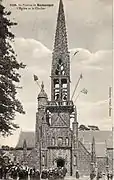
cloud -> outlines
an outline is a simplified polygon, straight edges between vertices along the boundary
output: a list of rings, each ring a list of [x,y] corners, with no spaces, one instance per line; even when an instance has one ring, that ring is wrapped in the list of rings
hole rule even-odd
[[[97,122],[102,128],[106,128],[105,123],[107,124],[107,128],[109,128],[108,120],[106,103],[102,103],[108,98],[108,90],[112,83],[112,52],[110,51],[112,48],[112,0],[100,0],[96,1],[88,0],[85,1],[81,0],[64,0],[64,4],[69,41],[69,46],[71,50],[71,58],[75,50],[79,49],[80,51],[71,61],[71,96],[73,91],[81,72],[83,74],[83,78],[80,82],[76,94],[83,88],[87,88],[88,92],[87,96],[81,94],[81,95],[76,103],[79,114],[78,119],[80,123],[93,123]],[[12,29],[12,30],[16,36],[16,41],[14,45],[18,56],[19,61],[24,62],[27,66],[25,69],[20,71],[22,76],[20,84],[24,87],[22,88],[24,89],[18,90],[18,97],[22,101],[27,112],[25,116],[17,115],[16,120],[24,130],[29,129],[34,129],[35,121],[35,116],[37,104],[37,96],[40,90],[36,83],[34,82],[33,78],[33,74],[36,74],[41,82],[43,79],[45,86],[45,90],[50,97],[50,83],[51,61],[52,61],[51,52],[55,32],[57,15],[58,7],[58,1],[50,0],[40,0],[39,3],[54,3],[53,8],[49,8],[43,11],[18,11],[14,8],[11,8],[10,3],[14,3],[14,0],[4,1],[8,9],[12,11],[10,18],[14,19],[19,24]],[[15,0],[15,3],[26,3],[31,2],[30,0],[26,1],[27,0]],[[80,104],[81,101],[84,104]]]
[[[68,1],[70,0],[65,0],[64,3],[64,7],[65,11],[67,28],[69,37],[69,42],[70,48],[77,47],[81,47],[85,49],[88,49],[95,52],[101,49],[112,49],[112,1],[108,0],[106,4],[106,0],[100,0],[96,1],[86,0],[87,1],[79,0],[74,1],[76,0]],[[36,39],[44,44],[51,49],[55,32],[57,16],[58,6],[59,2],[58,1],[50,0],[40,0],[39,3],[52,3],[55,5],[51,8],[46,8],[46,10],[40,11],[19,11],[14,9],[16,8],[12,8],[9,4],[14,3],[14,0],[10,0],[10,2],[6,1],[7,6],[12,12],[11,18],[15,18],[15,19],[18,23],[18,25],[12,29],[14,33],[15,33],[17,37],[31,38]],[[23,2],[20,0],[20,4],[31,2],[30,0],[29,1],[23,0]],[[34,0],[32,3],[36,2]]]
[[[95,108],[96,105],[97,107],[103,105],[107,104],[108,103],[108,99],[105,100],[93,102],[89,102],[91,101],[87,102],[81,101],[83,102],[79,101],[79,103],[80,107],[83,108]]]
[[[107,90],[105,91],[104,92],[103,87],[104,89],[108,88],[108,83],[110,86],[111,78],[110,80],[111,75],[112,61],[112,52],[110,51],[101,50],[94,53],[89,51],[89,50],[81,48],[74,48],[70,50],[71,58],[71,71],[72,79],[71,92],[72,94],[72,89],[75,85],[76,81],[77,78],[77,81],[80,74],[81,73],[83,73],[83,77],[82,84],[80,84],[80,88],[87,87],[89,92],[89,98],[93,100],[95,98],[99,99],[104,100],[104,97],[106,100],[106,96]],[[24,71],[21,72],[22,76],[22,80],[21,81],[25,89],[29,90],[32,94],[33,88],[34,86],[35,88],[35,84],[33,80],[33,74],[36,74],[41,82],[42,80],[44,81],[46,90],[48,94],[50,94],[50,90],[49,86],[50,82],[50,77],[52,59],[51,50],[49,49],[40,42],[33,39],[16,38],[15,47],[18,56],[17,56],[19,60],[23,61],[27,66]],[[73,57],[74,52],[78,51],[76,50],[80,51]],[[101,85],[102,82],[102,88],[98,89],[97,87]],[[93,91],[97,95],[93,96]],[[105,76],[105,83],[103,83],[104,78]],[[30,84],[31,82],[31,88],[30,86],[29,88]],[[94,84],[91,82],[95,82]]]
[[[71,62],[75,61],[76,60],[78,65],[86,66],[84,67],[86,68],[90,68],[94,69],[93,68],[97,69],[98,67],[98,70],[102,70],[102,67],[99,66],[105,66],[105,62],[106,63],[110,66],[112,66],[112,51],[110,50],[101,50],[94,53],[93,53],[86,49],[79,48],[75,48],[70,50],[71,58]],[[78,51],[78,53],[74,56],[72,55],[76,52]]]
[[[107,122],[108,116],[108,89],[111,85],[110,76],[111,78],[111,73],[110,69],[111,65],[111,52],[103,50],[102,51],[98,51],[94,53],[86,49],[80,48],[74,48],[70,50],[71,60],[71,81],[72,79],[71,88],[71,96],[74,89],[74,87],[79,77],[80,73],[83,73],[83,78],[79,84],[78,88],[77,88],[75,96],[84,88],[88,89],[88,94],[86,95],[81,94],[76,103],[78,114],[78,118],[79,124],[83,123],[88,125],[89,124],[95,124],[95,123],[101,127],[101,129],[106,129],[103,120],[104,119],[106,120],[107,128],[109,128],[112,124]],[[17,54],[17,58],[21,61],[27,65],[25,69],[20,72],[22,77],[20,84],[23,88],[23,89],[18,90],[18,97],[21,101],[27,114],[23,115],[17,114],[16,119],[16,123],[18,123],[23,130],[34,130],[37,106],[38,106],[37,97],[40,91],[39,86],[35,83],[33,78],[33,74],[37,75],[39,79],[39,85],[44,80],[45,90],[50,100],[50,89],[51,91],[50,84],[50,76],[52,59],[51,50],[46,47],[45,45],[40,42],[33,39],[21,38],[21,37],[16,39],[14,46]],[[73,55],[78,49],[79,51],[76,56],[72,58]]]

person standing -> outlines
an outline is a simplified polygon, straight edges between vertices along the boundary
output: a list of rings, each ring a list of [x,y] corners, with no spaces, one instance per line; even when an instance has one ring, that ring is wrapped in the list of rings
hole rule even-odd
[[[76,179],[79,179],[80,175],[79,177],[79,172],[80,171],[76,170]]]

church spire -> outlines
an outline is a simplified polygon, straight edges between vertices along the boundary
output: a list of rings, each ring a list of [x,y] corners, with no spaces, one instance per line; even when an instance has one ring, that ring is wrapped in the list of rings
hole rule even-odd
[[[67,37],[66,27],[65,20],[65,16],[64,11],[63,4],[62,0],[60,0],[58,13],[57,22],[56,30],[55,39],[53,54],[53,59],[52,64],[55,65],[60,58],[65,64],[66,66],[67,62],[69,65],[69,54],[68,50]],[[67,64],[68,69],[66,69],[67,73],[67,75],[69,74],[70,70]],[[54,70],[52,66],[52,71]]]
[[[91,162],[96,163],[96,157],[95,144],[95,139],[93,135],[92,143],[91,156]]]
[[[62,0],[60,0],[59,7],[57,22],[56,31],[55,38],[54,49],[54,53],[55,51],[58,52],[59,50],[59,53],[62,52],[60,53],[64,52],[64,53],[68,52],[67,39],[66,27],[65,20],[65,16],[64,11],[63,4]]]
[[[96,163],[96,157],[95,144],[95,140],[94,135],[92,139],[91,153],[91,172],[95,171]]]
[[[59,5],[58,15],[57,19],[57,23],[55,37],[54,47],[53,51],[52,64],[51,76],[52,80],[51,85],[52,92],[51,99],[53,100],[57,100],[62,101],[63,98],[67,100],[68,102],[70,99],[70,59],[68,50],[67,37],[66,26],[65,21],[65,17],[63,4],[62,0],[60,0]],[[52,90],[58,86],[59,87],[58,91],[58,95],[57,92],[55,96],[55,94]],[[66,88],[64,95],[62,95],[62,89],[61,89],[64,85]],[[66,92],[66,96],[65,94]]]

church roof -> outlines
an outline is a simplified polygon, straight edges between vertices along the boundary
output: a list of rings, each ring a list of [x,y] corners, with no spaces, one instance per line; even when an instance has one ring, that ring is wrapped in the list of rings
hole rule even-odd
[[[108,148],[112,148],[113,142],[113,135],[112,131],[79,131],[79,140],[83,141],[84,145],[85,144],[92,142],[92,138],[94,137],[95,139],[95,143],[100,143],[98,144],[102,143],[105,143],[105,140],[107,142],[107,146]]]
[[[89,152],[91,152],[91,147],[93,136],[95,140],[95,146],[96,156],[99,157],[105,157],[106,155],[106,147],[109,148],[113,148],[113,136],[112,131],[79,131],[79,139],[84,145]]]
[[[23,148],[23,144],[26,139],[26,141],[27,148],[33,148],[35,145],[35,134],[32,130],[32,132],[28,131],[29,132],[21,132],[19,138],[18,142],[16,146],[16,149]]]
[[[112,148],[113,146],[113,140],[112,131],[79,131],[79,139],[84,145],[89,152],[91,152],[91,146],[93,135],[95,139],[95,148],[97,157],[104,157],[106,152],[106,145],[105,141],[107,141],[107,146],[108,148]],[[28,148],[33,148],[35,145],[35,133],[33,132],[21,132],[20,135],[16,148],[17,149],[21,148],[23,147],[23,143],[26,138],[27,149]]]

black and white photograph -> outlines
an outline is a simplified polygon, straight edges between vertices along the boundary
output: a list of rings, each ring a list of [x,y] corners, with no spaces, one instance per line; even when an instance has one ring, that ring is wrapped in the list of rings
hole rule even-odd
[[[0,0],[0,180],[11,180],[77,180],[113,180],[114,176],[113,163],[114,146],[113,145],[113,134],[114,130],[113,119],[113,0]]]

